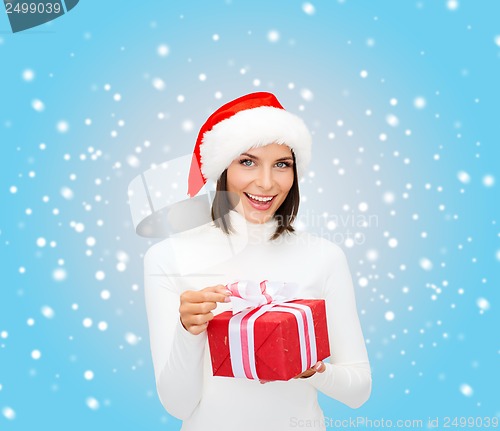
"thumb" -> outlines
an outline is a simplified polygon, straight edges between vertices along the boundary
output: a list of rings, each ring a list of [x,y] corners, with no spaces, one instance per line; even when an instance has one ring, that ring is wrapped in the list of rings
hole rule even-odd
[[[326,365],[322,362],[324,361],[318,361],[313,368],[316,372],[321,373],[323,373],[326,369]]]

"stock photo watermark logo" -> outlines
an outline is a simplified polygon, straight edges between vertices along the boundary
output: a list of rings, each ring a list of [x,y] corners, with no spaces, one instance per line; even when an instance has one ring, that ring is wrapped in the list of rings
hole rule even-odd
[[[12,0],[4,0],[4,5],[10,24],[13,33],[20,32],[40,25],[53,20],[67,13],[75,7],[79,2],[79,0],[30,0],[26,1]]]

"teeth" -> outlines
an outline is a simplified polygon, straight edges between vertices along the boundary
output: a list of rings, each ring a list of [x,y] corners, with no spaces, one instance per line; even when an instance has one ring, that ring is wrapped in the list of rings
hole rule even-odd
[[[268,197],[264,198],[253,195],[252,195],[249,193],[247,193],[248,196],[255,200],[263,202],[267,202],[273,199],[273,197]]]

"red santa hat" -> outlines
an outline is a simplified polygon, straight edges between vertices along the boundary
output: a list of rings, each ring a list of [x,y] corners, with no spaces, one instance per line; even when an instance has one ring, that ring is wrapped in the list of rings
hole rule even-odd
[[[192,158],[188,181],[188,195],[193,198],[209,179],[216,181],[233,160],[250,148],[259,147],[274,143],[287,145],[295,154],[298,176],[300,177],[304,174],[311,157],[311,135],[302,119],[286,111],[273,94],[266,92],[257,92],[240,97],[224,105],[213,113],[201,128],[197,139]]]

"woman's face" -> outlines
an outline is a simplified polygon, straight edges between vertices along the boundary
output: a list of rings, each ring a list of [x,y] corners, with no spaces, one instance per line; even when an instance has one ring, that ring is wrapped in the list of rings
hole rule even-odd
[[[236,211],[244,216],[250,223],[264,223],[270,220],[287,196],[293,184],[294,177],[292,152],[288,146],[280,144],[270,144],[265,146],[249,149],[236,158],[227,169],[227,189],[229,193],[229,198]]]

